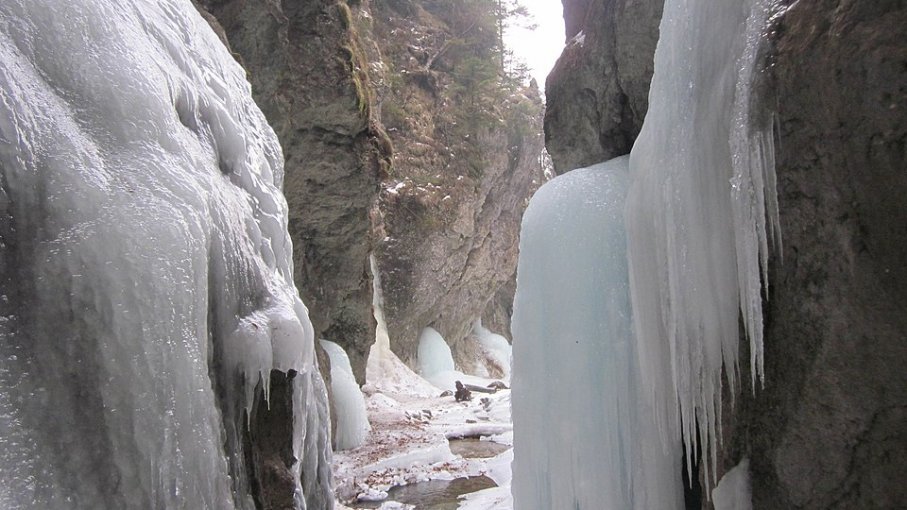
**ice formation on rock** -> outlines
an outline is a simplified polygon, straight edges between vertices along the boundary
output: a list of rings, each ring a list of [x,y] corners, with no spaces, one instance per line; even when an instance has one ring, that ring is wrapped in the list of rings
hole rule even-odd
[[[512,349],[511,345],[504,336],[494,333],[483,326],[481,320],[477,320],[473,326],[473,333],[492,362],[502,370],[503,374],[503,379],[506,381],[510,379],[511,367]]]
[[[437,331],[430,327],[425,327],[420,335],[417,354],[418,358],[419,372],[422,377],[429,381],[434,377],[442,373],[456,370],[451,350],[445,340]]]
[[[342,450],[354,448],[362,444],[371,428],[368,419],[364,396],[355,380],[348,356],[341,346],[333,342],[321,339],[321,344],[329,356],[331,367],[330,373],[333,398],[332,400],[336,414],[337,425],[334,441],[337,450]]]
[[[701,0],[667,0],[665,4],[650,91],[648,112],[630,157],[631,180],[626,213],[632,301],[642,374],[648,396],[654,403],[660,428],[666,438],[682,435],[690,461],[700,451],[708,453],[704,464],[707,473],[715,463],[723,372],[734,392],[738,377],[739,317],[743,320],[750,347],[753,382],[762,376],[762,289],[759,275],[766,272],[769,238],[776,238],[777,228],[771,118],[754,110],[759,51],[771,5],[771,0],[740,0],[716,2]]]
[[[375,257],[370,255],[370,267],[373,278],[373,314],[376,321],[376,342],[371,346],[366,366],[366,385],[362,388],[369,393],[381,391],[393,394],[403,394],[418,395],[426,397],[437,395],[437,389],[423,379],[399,359],[390,349],[390,341],[383,309],[383,296],[380,275]]]
[[[517,288],[512,325],[514,366],[512,403],[514,424],[513,506],[522,510],[579,509],[670,509],[682,506],[679,442],[663,448],[647,399],[642,398],[630,307],[624,216],[628,158],[624,157],[591,167],[569,172],[545,184],[533,197],[523,218]]]
[[[245,74],[188,0],[4,0],[0,5],[0,329],[0,508],[254,508],[244,454],[245,416],[258,392],[268,395],[271,370],[286,372],[292,386],[291,443],[291,497],[298,508],[326,508],[332,503],[326,390],[315,366],[312,326],[293,285],[286,205],[281,194],[283,156],[275,136],[252,100]]]

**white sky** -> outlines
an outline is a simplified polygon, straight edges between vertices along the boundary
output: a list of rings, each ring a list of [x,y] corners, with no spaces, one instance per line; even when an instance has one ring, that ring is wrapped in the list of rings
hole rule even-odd
[[[517,56],[527,63],[532,70],[532,74],[538,82],[540,88],[544,88],[545,79],[563,49],[564,43],[564,25],[561,0],[521,0],[521,3],[529,9],[533,16],[533,21],[537,26],[536,30],[515,29],[508,31],[505,35],[505,44],[512,48]]]

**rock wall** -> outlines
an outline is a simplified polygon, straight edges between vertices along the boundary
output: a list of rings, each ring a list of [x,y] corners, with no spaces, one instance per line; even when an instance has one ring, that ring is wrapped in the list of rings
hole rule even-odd
[[[648,91],[653,69],[653,61],[663,0],[563,0],[566,24],[567,46],[546,81],[547,108],[544,121],[545,141],[557,174],[587,166],[628,153],[641,127],[648,104]]]
[[[907,178],[905,158],[905,98],[907,94],[907,6],[900,1],[802,0],[784,3],[772,39],[772,76],[765,96],[778,117],[777,173],[783,253],[771,260],[765,323],[765,387],[735,396],[725,395],[720,475],[745,456],[751,459],[754,509],[899,508],[907,497],[902,480],[907,464],[907,370],[907,252]],[[629,1],[564,1],[568,39],[583,30],[587,37],[568,46],[549,80],[546,140],[558,172],[629,151],[645,109],[638,93],[619,86],[624,72],[620,58],[639,60],[637,71],[651,61],[655,47],[637,44],[657,35],[657,18],[631,19],[620,15],[632,6],[655,15],[654,5]],[[620,57],[620,47],[632,43],[635,50]]]
[[[497,55],[487,51],[494,40],[493,26],[483,25],[481,2],[416,2],[399,0],[372,4],[373,35],[382,56],[382,78],[376,80],[382,118],[394,147],[393,169],[379,196],[379,240],[376,251],[385,299],[385,310],[392,349],[408,363],[414,360],[420,330],[431,325],[444,336],[461,365],[466,366],[474,355],[471,344],[464,343],[475,321],[492,308],[508,308],[494,299],[499,290],[515,278],[520,220],[529,196],[543,180],[540,158],[543,148],[541,134],[542,109],[538,91],[498,77]],[[508,287],[502,300],[512,304],[514,288]],[[489,69],[494,73],[491,79],[481,74]],[[457,41],[469,37],[468,45]]]
[[[756,399],[748,399],[731,420],[737,436],[725,459],[731,464],[740,454],[752,457],[754,509],[899,508],[907,497],[902,475],[907,467],[907,316],[907,177],[905,155],[907,76],[907,6],[902,2],[874,2],[803,0],[791,4],[780,18],[775,37],[774,78],[780,142],[776,153],[783,256],[771,261],[765,352],[765,388],[756,391]]]
[[[479,2],[397,0],[384,2],[325,0],[294,2],[279,0],[196,0],[248,71],[254,96],[281,140],[287,161],[285,191],[290,208],[290,232],[294,242],[295,279],[319,337],[334,341],[346,349],[358,380],[363,383],[365,362],[374,337],[368,253],[375,252],[384,285],[387,321],[394,352],[411,362],[421,328],[434,325],[453,346],[466,337],[473,320],[480,318],[500,287],[514,278],[519,221],[529,195],[541,181],[541,102],[536,89],[495,84],[498,102],[475,116],[464,115],[480,105],[470,102],[487,82],[465,83],[458,78],[468,57],[463,40],[493,42],[494,34],[469,17]],[[498,316],[507,309],[506,298],[495,300]],[[463,118],[482,118],[474,127]],[[477,52],[479,64],[491,57]]]
[[[279,138],[286,158],[284,191],[290,208],[289,230],[294,244],[295,281],[310,314],[318,338],[328,338],[343,346],[361,372],[374,334],[374,323],[371,311],[371,287],[367,258],[372,242],[371,211],[375,204],[381,176],[386,170],[390,156],[374,114],[367,79],[367,64],[353,22],[353,14],[346,3],[334,0],[292,1],[266,0],[200,0],[200,4],[219,21],[232,50],[248,72],[254,96]]]

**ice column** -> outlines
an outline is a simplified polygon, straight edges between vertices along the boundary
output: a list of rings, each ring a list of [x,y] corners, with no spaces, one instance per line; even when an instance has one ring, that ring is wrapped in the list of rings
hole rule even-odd
[[[648,398],[655,404],[660,428],[666,438],[682,436],[691,460],[698,448],[711,454],[704,461],[707,472],[714,464],[723,369],[733,391],[738,379],[739,317],[750,340],[752,378],[762,378],[762,322],[760,273],[766,272],[769,239],[778,231],[770,117],[755,110],[758,58],[771,2],[767,0],[667,0],[665,4],[650,93],[648,114],[630,156],[631,185],[627,201],[627,222],[631,291],[641,370]]]
[[[255,508],[244,448],[244,412],[254,406],[256,392],[268,395],[271,370],[285,372],[293,387],[285,425],[288,492],[298,507],[324,508],[332,502],[326,392],[315,365],[311,323],[293,285],[286,205],[281,193],[283,157],[275,135],[252,100],[245,74],[188,0],[5,0],[0,3],[0,243],[0,507],[6,509]]]
[[[636,349],[632,331],[624,221],[628,158],[624,157],[591,167],[572,171],[545,184],[533,197],[523,219],[513,322],[513,392],[514,444],[513,483],[514,507],[521,510],[676,509],[682,505],[679,442],[664,448],[646,399],[641,398]]]
[[[337,449],[341,450],[354,448],[362,444],[371,429],[368,419],[364,397],[354,377],[348,356],[341,346],[333,342],[321,340],[321,344],[329,356],[331,365],[331,384],[333,395],[333,402],[337,417],[337,429],[334,441]]]

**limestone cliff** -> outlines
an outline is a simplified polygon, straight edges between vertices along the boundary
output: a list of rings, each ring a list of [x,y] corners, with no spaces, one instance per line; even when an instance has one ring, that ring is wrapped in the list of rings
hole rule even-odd
[[[800,508],[898,508],[907,497],[902,480],[907,463],[907,370],[907,270],[902,262],[907,259],[907,178],[905,156],[907,77],[907,9],[903,2],[802,0],[783,3],[772,38],[771,69],[767,108],[777,112],[779,129],[776,155],[783,254],[770,261],[769,299],[765,308],[765,387],[736,396],[736,406],[724,405],[721,473],[746,456],[750,458],[755,509]],[[548,82],[547,142],[558,172],[629,151],[645,111],[643,83],[653,54],[659,1],[564,0],[568,39],[572,39]],[[648,12],[643,18],[621,17],[631,8]],[[621,65],[624,58],[640,63],[633,69]],[[621,86],[631,78],[638,87]],[[621,56],[621,47],[635,49]]]
[[[482,317],[500,288],[515,277],[520,217],[530,194],[541,182],[541,102],[536,88],[526,87],[500,71],[495,46],[495,24],[483,2],[374,2],[370,25],[377,52],[369,59],[380,64],[374,77],[383,121],[394,147],[393,168],[379,196],[377,259],[384,287],[385,311],[393,350],[405,360],[413,361],[419,331],[431,325],[446,338],[462,366],[470,362],[472,347],[464,343],[475,320]]]
[[[351,359],[362,363],[375,334],[371,310],[371,287],[367,258],[371,249],[372,211],[376,200],[382,172],[386,171],[390,154],[384,143],[367,86],[367,67],[350,10],[344,2],[321,0],[302,2],[259,0],[202,0],[201,5],[216,18],[223,29],[232,50],[248,72],[254,96],[279,138],[286,158],[284,191],[289,205],[289,227],[294,246],[295,280],[319,337],[332,339],[347,350]]]
[[[899,508],[907,497],[902,475],[907,465],[907,306],[907,227],[905,139],[907,132],[907,7],[901,2],[803,0],[791,3],[779,19],[774,44],[775,105],[780,127],[777,160],[778,189],[784,250],[771,264],[765,351],[766,385],[731,418],[737,436],[727,458],[749,454],[753,473],[754,508]]]
[[[494,68],[496,35],[479,2],[394,0],[381,2],[330,0],[295,2],[276,0],[198,0],[249,74],[254,96],[281,140],[287,161],[285,191],[290,207],[290,232],[294,242],[295,277],[319,337],[335,341],[347,350],[357,379],[363,382],[365,361],[374,336],[368,254],[375,252],[384,285],[387,320],[394,351],[411,361],[420,329],[432,325],[456,348],[491,302],[498,310],[487,315],[501,317],[508,298],[493,299],[500,288],[514,277],[519,219],[528,196],[541,179],[541,103],[536,89],[520,86]]]
[[[545,84],[548,101],[544,124],[546,146],[557,173],[594,164],[629,152],[642,124],[648,104],[648,91],[653,69],[653,60],[663,0],[563,0],[567,45]]]

